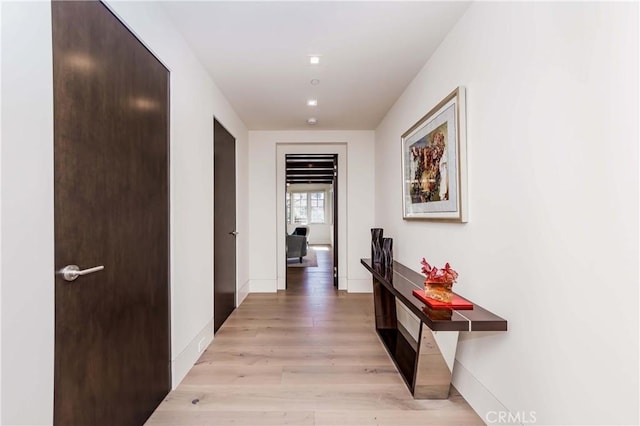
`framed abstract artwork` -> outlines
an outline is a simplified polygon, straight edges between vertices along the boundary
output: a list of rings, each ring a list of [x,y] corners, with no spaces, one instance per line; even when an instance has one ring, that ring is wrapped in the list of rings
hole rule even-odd
[[[463,87],[458,87],[402,135],[403,219],[419,219],[467,222],[467,203],[466,196],[467,186],[465,114],[465,91]]]

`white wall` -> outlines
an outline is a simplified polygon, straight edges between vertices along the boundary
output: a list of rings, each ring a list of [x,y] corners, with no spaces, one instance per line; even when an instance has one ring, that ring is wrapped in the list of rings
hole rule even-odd
[[[318,152],[323,152],[322,144],[339,144],[346,148],[346,156],[339,156],[339,162],[346,157],[346,166],[339,165],[339,174],[346,173],[346,185],[339,187],[339,197],[345,197],[346,217],[343,222],[346,226],[339,225],[340,239],[345,238],[346,253],[338,253],[345,255],[345,268],[340,263],[341,286],[351,292],[371,290],[371,279],[359,262],[360,257],[369,257],[370,247],[370,229],[373,223],[373,212],[374,198],[372,185],[373,179],[373,131],[250,131],[249,136],[249,204],[251,241],[249,250],[250,258],[250,272],[251,291],[256,292],[275,292],[278,287],[278,270],[284,270],[285,261],[278,262],[278,252],[284,253],[284,244],[281,250],[277,250],[279,238],[284,241],[284,232],[278,233],[279,224],[284,224],[284,197],[281,208],[283,217],[278,216],[277,194],[279,188],[284,188],[284,174],[280,182],[277,176],[277,145],[288,144],[299,144],[300,148],[299,152],[308,152],[310,146],[315,146]],[[287,148],[291,152],[295,152],[293,148]]]
[[[498,419],[489,410],[509,410],[523,421],[534,410],[538,424],[639,424],[638,409],[638,3],[515,3],[473,3],[376,130],[376,224],[395,237],[394,252],[396,259],[418,271],[422,256],[439,266],[448,261],[461,273],[455,290],[510,321],[508,333],[480,333],[461,335],[453,382],[486,422]],[[458,85],[467,87],[467,129],[469,156],[469,224],[401,220],[400,135]]]
[[[53,392],[53,341],[54,335],[53,300],[53,125],[50,3],[3,3],[2,8],[2,304],[2,424],[50,424],[52,420]],[[201,338],[212,339],[213,297],[213,116],[217,117],[237,139],[237,182],[239,195],[246,194],[248,187],[248,135],[247,130],[166,16],[161,6],[153,3],[113,2],[108,4],[171,71],[170,167],[171,189],[171,289],[172,365],[174,386],[181,380],[198,356],[197,345]],[[247,258],[249,231],[246,198],[238,196],[238,258]],[[248,269],[241,263],[238,268],[239,298],[248,292]]]
[[[14,3],[2,2],[1,45],[1,159],[1,283],[2,322],[1,335],[2,345],[1,384],[2,392],[0,424],[51,424],[53,408],[54,314],[53,177],[53,92],[51,34],[51,12],[49,3]]]

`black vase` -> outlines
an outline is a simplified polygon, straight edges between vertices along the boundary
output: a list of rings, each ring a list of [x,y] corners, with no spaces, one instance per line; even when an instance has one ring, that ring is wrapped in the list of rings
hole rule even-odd
[[[382,228],[371,228],[371,257],[372,267],[381,266],[383,259],[382,252],[383,230]]]
[[[391,281],[393,274],[393,238],[382,238],[382,255],[383,259],[382,261],[384,274],[386,281]]]

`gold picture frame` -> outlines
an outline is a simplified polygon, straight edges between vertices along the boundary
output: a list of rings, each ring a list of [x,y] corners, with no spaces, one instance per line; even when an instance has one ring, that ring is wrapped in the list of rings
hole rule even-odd
[[[465,91],[464,87],[458,87],[439,103],[402,135],[402,151],[403,219],[408,220],[416,219],[461,222],[468,222],[467,199],[467,167]]]

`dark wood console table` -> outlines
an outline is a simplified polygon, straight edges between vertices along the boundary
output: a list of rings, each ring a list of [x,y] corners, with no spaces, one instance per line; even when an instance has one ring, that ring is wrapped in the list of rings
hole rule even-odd
[[[393,261],[393,273],[390,280],[385,279],[384,272],[373,267],[370,259],[361,259],[362,265],[372,273],[374,298],[376,331],[414,397],[418,399],[448,399],[459,331],[507,331],[507,321],[475,304],[473,310],[439,309],[435,311],[411,294],[414,289],[423,289],[425,277],[397,262]],[[396,301],[403,305],[420,320],[419,335],[417,341],[397,320]]]

